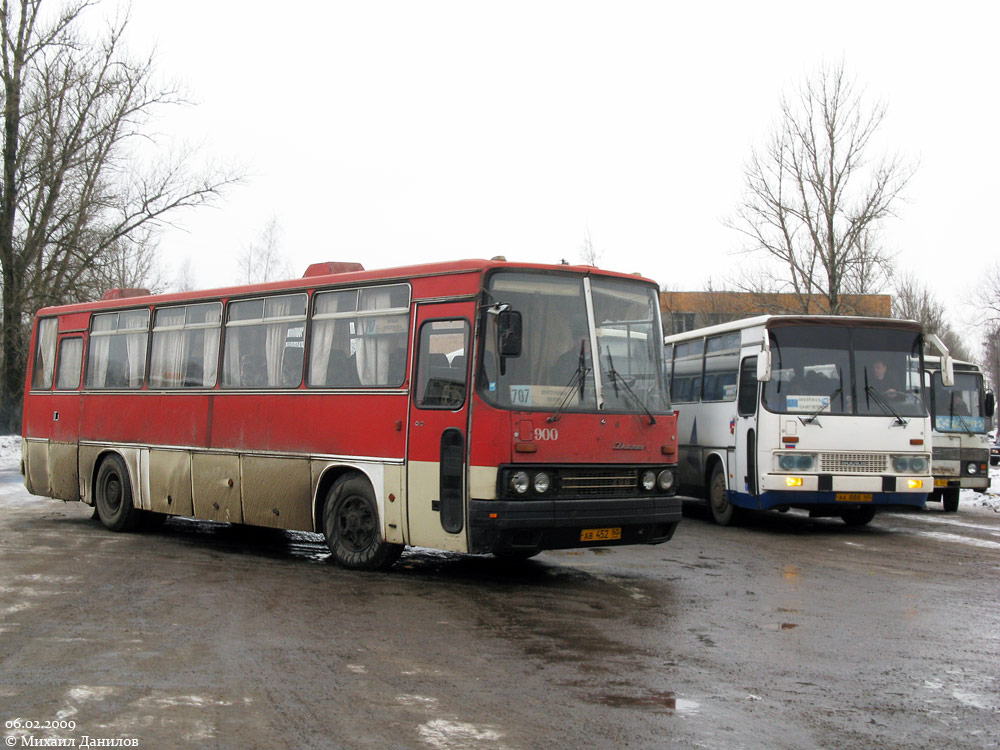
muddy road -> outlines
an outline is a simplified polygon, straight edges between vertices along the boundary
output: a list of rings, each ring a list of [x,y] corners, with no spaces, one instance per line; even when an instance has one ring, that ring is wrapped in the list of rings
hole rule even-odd
[[[860,530],[794,513],[762,515],[741,528],[720,529],[693,503],[673,542],[661,546],[548,553],[514,568],[490,560],[410,549],[389,574],[359,574],[330,565],[322,538],[174,519],[156,532],[111,534],[81,505],[30,497],[14,471],[0,476],[0,733],[6,746],[28,746],[29,739],[119,740],[145,748],[773,748],[987,748],[1000,746],[1000,511],[968,506],[946,516],[932,503],[925,512],[881,517]]]

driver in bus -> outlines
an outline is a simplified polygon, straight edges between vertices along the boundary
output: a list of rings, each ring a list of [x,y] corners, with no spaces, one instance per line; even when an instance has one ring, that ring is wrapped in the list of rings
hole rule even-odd
[[[884,359],[878,358],[873,362],[871,371],[873,375],[871,386],[875,388],[889,399],[896,399],[901,398],[904,394],[901,388],[896,387],[898,384],[894,375],[889,369]]]

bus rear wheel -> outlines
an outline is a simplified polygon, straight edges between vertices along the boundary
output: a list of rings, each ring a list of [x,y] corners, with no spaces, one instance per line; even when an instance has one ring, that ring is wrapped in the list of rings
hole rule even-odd
[[[384,570],[390,568],[400,556],[404,545],[386,542],[381,534],[374,494],[367,480],[355,475],[347,475],[337,480],[328,493],[323,512],[323,534],[336,562],[345,568],[367,570]]]
[[[98,470],[95,486],[95,502],[97,515],[105,527],[114,532],[134,530],[138,525],[142,516],[142,511],[134,507],[130,478],[124,460],[116,454],[110,454],[102,461]]]
[[[708,499],[713,519],[719,526],[728,526],[739,520],[740,509],[730,502],[727,491],[725,474],[721,463],[715,463],[709,484]]]

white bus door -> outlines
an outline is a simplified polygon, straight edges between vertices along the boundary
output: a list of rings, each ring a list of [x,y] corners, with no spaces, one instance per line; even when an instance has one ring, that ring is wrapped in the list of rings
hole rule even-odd
[[[739,504],[746,505],[746,494],[753,508],[757,506],[758,499],[757,444],[759,397],[759,384],[756,373],[757,356],[750,356],[742,358],[739,377],[737,404],[737,415],[731,426],[735,438],[734,461],[730,461],[730,490],[744,495]]]

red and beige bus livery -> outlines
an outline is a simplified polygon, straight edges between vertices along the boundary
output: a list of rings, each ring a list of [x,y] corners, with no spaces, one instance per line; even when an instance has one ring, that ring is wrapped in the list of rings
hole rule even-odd
[[[101,521],[111,530],[133,529],[139,521],[171,515],[323,533],[338,563],[359,568],[391,567],[405,545],[523,558],[546,549],[667,541],[681,518],[676,488],[676,421],[664,387],[657,286],[647,279],[585,267],[528,265],[494,261],[459,261],[368,272],[356,264],[316,264],[303,279],[203,292],[131,297],[121,292],[99,302],[42,309],[35,319],[25,398],[22,468],[28,490],[35,494],[95,505]]]

